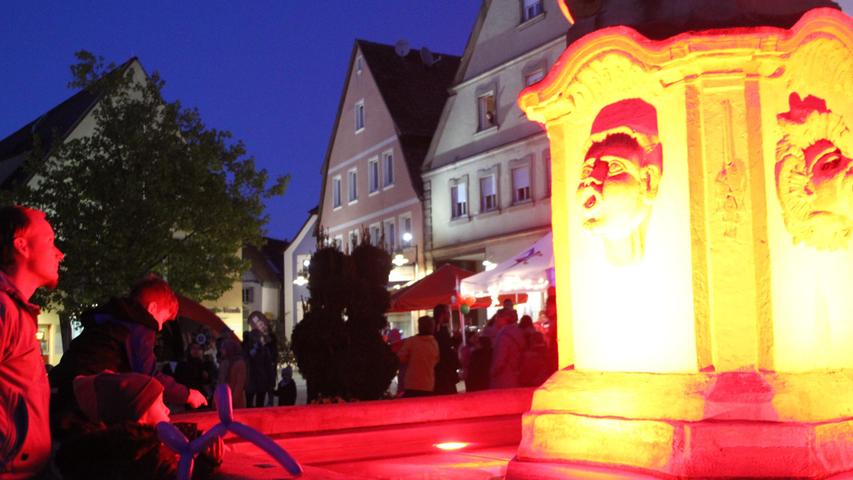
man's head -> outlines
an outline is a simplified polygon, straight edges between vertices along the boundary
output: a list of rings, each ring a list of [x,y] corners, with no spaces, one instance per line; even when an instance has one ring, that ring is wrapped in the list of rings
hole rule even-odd
[[[625,238],[635,231],[648,215],[651,201],[655,198],[662,170],[661,152],[657,137],[657,122],[655,108],[640,99],[631,99],[612,104],[602,109],[594,121],[590,136],[590,145],[585,155],[577,196],[584,227],[597,235],[612,239]]]
[[[510,299],[508,298],[503,301],[503,308],[508,310],[513,309],[513,301]]]
[[[43,212],[20,206],[7,206],[0,209],[0,261],[2,270],[14,276],[26,285],[17,285],[23,290],[34,290],[40,287],[56,288],[58,281],[58,267],[65,255],[54,245],[55,235]]]
[[[442,325],[449,322],[450,316],[449,307],[445,304],[437,304],[433,310],[433,317],[436,325]]]
[[[174,319],[177,314],[178,308],[178,301],[176,296],[166,281],[154,275],[148,275],[141,281],[134,286],[131,292],[131,298],[148,311],[158,324],[161,330],[164,323]]]
[[[102,422],[108,425],[125,422],[133,422],[150,425],[155,425],[162,421],[168,422],[170,412],[163,401],[163,386],[151,376],[135,373],[118,373],[107,371],[95,375],[79,376],[74,379],[74,391],[77,402],[84,414],[93,422]]]
[[[836,250],[846,248],[853,235],[853,151],[853,138],[842,117],[827,108],[824,100],[811,96],[802,99],[795,92],[789,96],[789,111],[776,116],[784,136],[777,142],[776,186],[785,224],[795,243],[802,242],[821,250]]]
[[[433,317],[427,316],[422,316],[418,318],[418,334],[423,335],[432,335],[435,330],[435,323]]]

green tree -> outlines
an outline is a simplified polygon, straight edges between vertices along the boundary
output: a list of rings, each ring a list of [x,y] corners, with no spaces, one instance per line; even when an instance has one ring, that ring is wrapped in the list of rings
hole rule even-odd
[[[233,140],[229,132],[206,127],[197,110],[185,108],[178,101],[168,102],[162,96],[164,82],[156,72],[147,77],[128,63],[118,68],[83,50],[75,54],[80,62],[71,67],[72,79],[68,87],[89,89],[101,98],[94,111],[95,128],[90,136],[71,139],[46,152],[35,149],[25,166],[36,180],[11,193],[15,201],[46,210],[58,235],[58,245],[65,253],[58,289],[46,298],[50,306],[62,312],[64,331],[69,317],[114,295],[124,294],[130,285],[147,272],[156,271],[165,276],[176,291],[196,300],[216,299],[234,283],[248,266],[237,255],[242,244],[260,244],[267,218],[263,213],[263,200],[282,195],[290,176],[269,179],[266,170],[257,168],[242,142]]]

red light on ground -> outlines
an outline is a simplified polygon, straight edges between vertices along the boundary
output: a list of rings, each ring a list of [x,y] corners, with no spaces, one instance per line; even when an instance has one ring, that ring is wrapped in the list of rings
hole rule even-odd
[[[470,444],[466,442],[444,442],[440,443],[434,444],[434,447],[444,451],[451,451],[463,449]]]

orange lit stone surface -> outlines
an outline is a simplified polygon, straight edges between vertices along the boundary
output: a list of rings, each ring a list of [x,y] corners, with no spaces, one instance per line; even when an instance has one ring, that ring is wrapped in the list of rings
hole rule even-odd
[[[687,477],[822,477],[853,469],[853,294],[853,135],[853,20],[835,9],[815,9],[805,14],[792,28],[757,27],[691,32],[663,40],[650,40],[628,27],[610,27],[590,34],[572,43],[544,81],[523,91],[518,102],[529,118],[545,125],[551,143],[553,235],[558,293],[560,366],[564,367],[535,393],[530,411],[524,415],[521,445],[508,470],[508,478],[560,478],[567,464],[594,464]],[[607,124],[635,141],[638,147],[595,146],[604,139],[596,125],[603,114],[628,101],[648,104],[655,113],[655,130],[623,120]],[[629,209],[610,230],[596,230],[597,210],[608,199]],[[656,148],[661,154],[660,168],[650,173],[641,170]]]

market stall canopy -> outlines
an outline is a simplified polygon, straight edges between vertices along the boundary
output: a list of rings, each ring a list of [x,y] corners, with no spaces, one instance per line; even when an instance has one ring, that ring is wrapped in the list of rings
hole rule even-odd
[[[198,302],[178,294],[178,311],[177,316],[180,318],[186,318],[198,324],[208,327],[215,337],[224,336],[229,336],[238,341],[239,339],[216,314],[209,309]]]
[[[423,310],[430,310],[438,304],[452,304],[455,296],[458,302],[457,286],[461,280],[474,274],[473,272],[448,264],[440,267],[431,274],[392,294],[389,313]],[[471,307],[476,308],[477,304]]]
[[[550,285],[549,278],[553,277],[554,260],[553,253],[552,233],[550,232],[530,247],[497,265],[494,269],[476,274],[465,278],[461,283],[461,291],[464,296],[472,296],[477,297],[488,296],[546,290]]]

